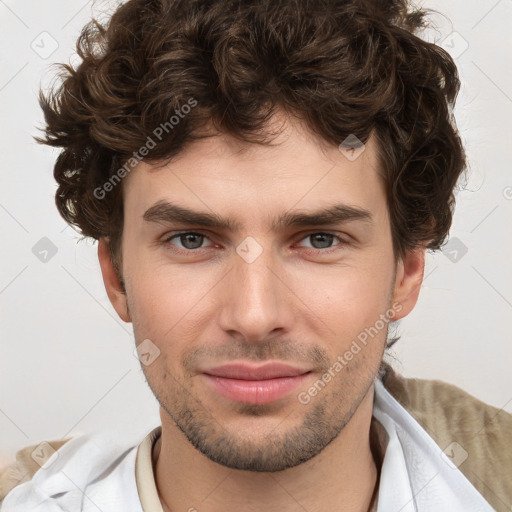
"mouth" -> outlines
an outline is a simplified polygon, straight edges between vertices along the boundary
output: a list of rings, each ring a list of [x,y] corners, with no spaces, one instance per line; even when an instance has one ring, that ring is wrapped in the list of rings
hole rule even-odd
[[[204,370],[202,374],[211,388],[224,397],[237,402],[249,404],[266,404],[284,398],[305,382],[312,369],[295,367],[280,363],[270,363],[257,367],[241,363],[243,364],[230,364]]]

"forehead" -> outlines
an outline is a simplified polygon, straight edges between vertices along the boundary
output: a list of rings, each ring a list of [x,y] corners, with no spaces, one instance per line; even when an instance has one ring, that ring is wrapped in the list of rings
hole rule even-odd
[[[246,143],[226,134],[222,134],[192,142],[167,163],[158,167],[142,162],[123,180],[123,192],[126,216],[140,222],[144,213],[158,202],[172,201],[196,210],[221,214],[232,213],[234,217],[239,217],[242,224],[246,221],[251,224],[264,217],[268,224],[273,217],[270,213],[293,209],[307,210],[342,203],[370,210],[380,209],[385,199],[383,182],[377,154],[376,141],[371,136],[365,146],[356,150],[355,156],[317,137],[299,124],[287,122],[279,124],[280,132],[270,146]]]

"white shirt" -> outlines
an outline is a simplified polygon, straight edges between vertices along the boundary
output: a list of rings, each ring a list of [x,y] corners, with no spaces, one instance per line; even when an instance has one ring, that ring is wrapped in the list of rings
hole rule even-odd
[[[160,425],[149,433],[139,445],[129,446],[119,443],[113,435],[83,435],[66,442],[29,481],[16,486],[4,499],[0,512],[162,512],[154,479],[151,457],[151,448],[161,429]],[[377,512],[494,512],[489,504],[416,421],[390,394],[377,379],[375,386],[373,416],[386,430],[388,438],[382,466],[378,493]]]

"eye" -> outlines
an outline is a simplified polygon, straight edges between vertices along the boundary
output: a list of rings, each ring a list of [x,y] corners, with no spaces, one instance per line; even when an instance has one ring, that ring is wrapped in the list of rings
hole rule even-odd
[[[207,246],[203,245],[206,239],[212,241],[204,234],[197,232],[180,232],[173,233],[163,239],[161,243],[165,246],[172,246],[172,250],[184,253],[190,253],[213,246],[214,244]],[[309,239],[311,243],[310,247],[299,244],[299,246],[310,248],[313,252],[322,253],[329,253],[335,251],[350,243],[333,233],[325,232],[314,232],[307,235],[300,240],[305,241]],[[336,240],[339,243],[332,245]],[[175,239],[177,243],[173,242]]]
[[[191,251],[203,248],[202,245],[205,239],[209,239],[205,235],[200,233],[194,232],[180,232],[172,235],[161,241],[165,245],[171,244],[172,239],[177,239],[181,243],[181,247],[178,246],[179,249],[190,252]]]
[[[311,240],[312,248],[318,251],[323,252],[332,252],[324,249],[330,249],[333,247],[332,244],[334,240],[338,240],[339,243],[334,245],[335,249],[339,246],[345,245],[349,243],[338,236],[332,233],[326,232],[314,232],[316,233],[311,233],[306,236],[301,240]]]

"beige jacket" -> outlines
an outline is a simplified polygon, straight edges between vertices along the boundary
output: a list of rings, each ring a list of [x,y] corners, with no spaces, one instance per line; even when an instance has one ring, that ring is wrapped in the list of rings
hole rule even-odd
[[[462,390],[452,385],[434,380],[407,379],[400,376],[389,367],[383,378],[384,385],[395,399],[408,411],[443,450],[453,442],[457,442],[467,451],[469,457],[458,467],[474,486],[498,512],[512,512],[512,415],[481,402]],[[8,492],[20,483],[30,480],[40,466],[31,456],[37,445],[30,445],[18,451],[14,462],[0,470],[0,503]],[[56,451],[71,438],[67,438],[48,442]]]

